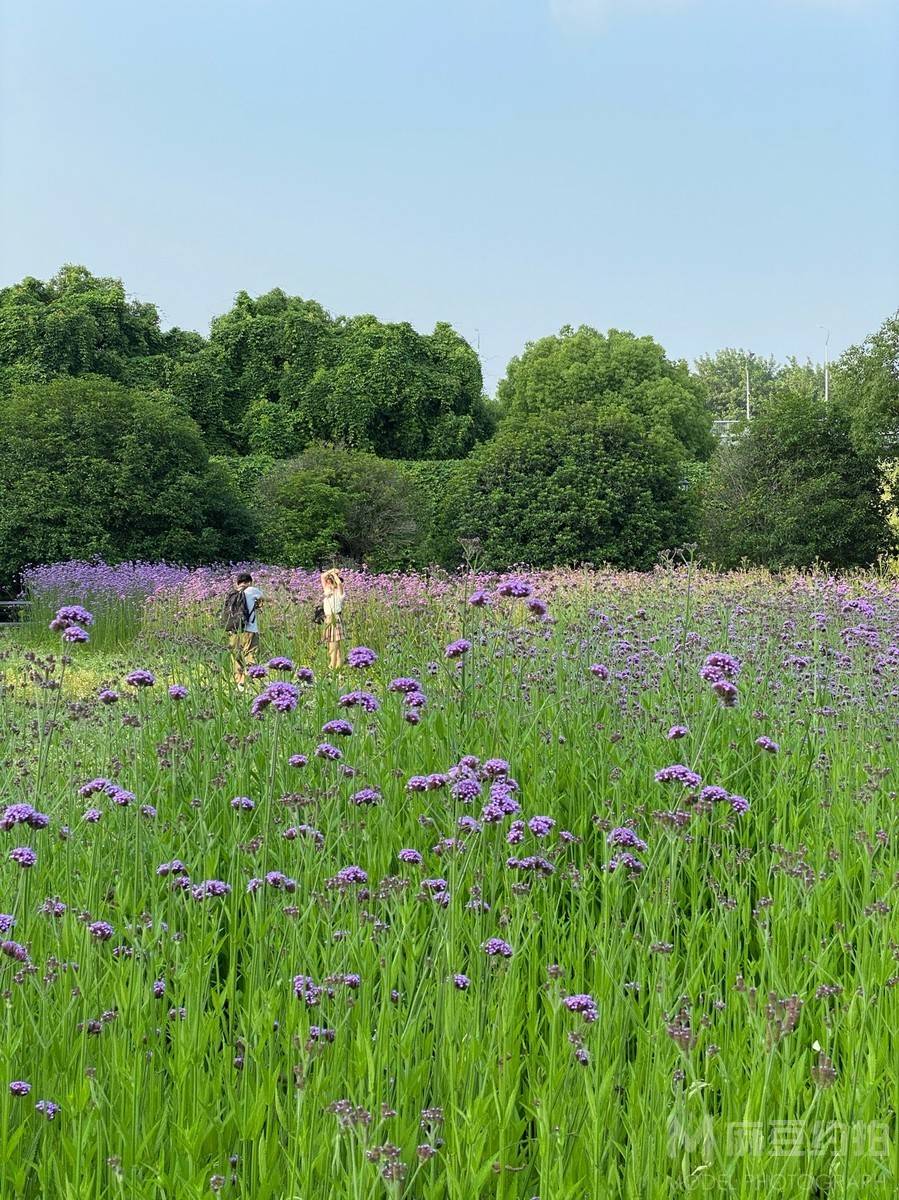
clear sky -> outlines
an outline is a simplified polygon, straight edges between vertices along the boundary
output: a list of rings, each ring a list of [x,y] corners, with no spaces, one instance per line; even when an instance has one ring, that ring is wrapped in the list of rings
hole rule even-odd
[[[241,288],[256,294],[276,285],[345,314],[368,312],[426,330],[445,319],[480,348],[489,389],[525,343],[569,323],[630,329],[656,336],[673,356],[690,358],[726,345],[820,359],[827,325],[834,353],[861,339],[899,306],[899,2],[893,0],[226,0],[0,0],[0,283],[50,275],[66,260],[123,278],[130,293],[158,304],[165,323],[205,331]]]

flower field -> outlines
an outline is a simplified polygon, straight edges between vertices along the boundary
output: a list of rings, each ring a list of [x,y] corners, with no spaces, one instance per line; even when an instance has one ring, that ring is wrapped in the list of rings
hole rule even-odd
[[[227,576],[153,565],[59,564],[30,574],[31,620],[0,634],[0,975],[4,1028],[0,1046],[0,1198],[195,1200],[217,1194],[247,1199],[603,1200],[607,1197],[894,1198],[899,1174],[899,938],[894,915],[899,868],[896,782],[899,697],[899,585],[882,577],[714,575],[674,562],[649,574],[573,571],[507,576],[347,576],[348,667],[330,675],[311,614],[317,578],[301,572],[253,567],[266,596],[259,670],[246,694],[233,688],[218,617]]]

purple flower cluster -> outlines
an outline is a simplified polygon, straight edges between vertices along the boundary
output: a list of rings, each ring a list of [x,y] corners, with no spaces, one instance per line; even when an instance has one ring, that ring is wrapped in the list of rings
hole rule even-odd
[[[132,671],[125,676],[125,681],[128,685],[138,689],[152,686],[156,683],[155,676],[151,671],[139,668]]]
[[[252,716],[260,720],[269,706],[279,713],[291,712],[296,709],[299,699],[299,690],[295,685],[284,681],[276,681],[267,685],[263,691],[252,700],[251,710]]]
[[[364,712],[372,713],[377,712],[380,706],[378,699],[370,693],[362,690],[358,690],[342,695],[337,702],[340,707],[360,707]]]
[[[42,829],[47,827],[49,823],[49,817],[45,814],[39,812],[26,802],[7,806],[0,817],[0,830],[8,831],[18,824],[25,824],[34,829]]]
[[[373,650],[363,646],[353,648],[348,652],[346,662],[349,667],[357,669],[367,669],[374,665],[377,660],[377,656]]]

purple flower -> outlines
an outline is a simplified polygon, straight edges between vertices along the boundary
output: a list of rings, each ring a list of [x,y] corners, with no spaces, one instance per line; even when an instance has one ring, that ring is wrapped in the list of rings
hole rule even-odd
[[[114,927],[106,921],[95,921],[90,923],[87,927],[90,934],[93,938],[99,941],[107,941],[114,935]]]
[[[169,695],[173,700],[178,701],[185,699],[188,694],[188,689],[184,685],[174,684],[168,688]]]
[[[53,1120],[60,1109],[60,1105],[50,1100],[39,1100],[35,1106],[36,1110],[46,1117],[47,1120]]]
[[[11,829],[17,824],[28,824],[35,810],[31,805],[26,803],[7,805],[0,819],[0,829],[7,831]]]
[[[137,688],[149,687],[155,685],[155,676],[151,671],[143,669],[135,669],[125,676],[125,682],[130,686]]]
[[[308,756],[301,754],[293,754],[288,759],[288,765],[296,768],[305,767],[308,762]]]
[[[351,648],[347,656],[347,666],[359,669],[366,669],[374,665],[377,660],[377,656],[373,650],[363,646]]]
[[[387,686],[387,690],[391,692],[408,693],[419,691],[421,686],[418,680],[410,677],[399,677],[392,680]]]
[[[540,618],[544,618],[548,612],[548,606],[543,600],[533,595],[527,602],[527,607],[532,614]]]
[[[582,1014],[584,1021],[590,1023],[595,1022],[598,1018],[598,1010],[595,1000],[588,994],[579,994],[565,997],[562,1002],[569,1011]]]
[[[375,788],[368,787],[362,789],[351,796],[351,802],[358,806],[370,806],[380,804],[382,797],[380,791]]]
[[[750,806],[748,801],[745,797],[738,795],[730,795],[729,802],[734,813],[738,815],[743,815],[749,811]]]
[[[55,623],[60,623],[60,627],[72,623],[83,626],[90,627],[95,619],[92,613],[79,605],[74,604],[61,607],[57,611],[51,629]]]
[[[611,830],[606,839],[608,846],[618,848],[629,848],[644,851],[648,849],[647,843],[640,838],[634,831],[627,827],[618,827]]]
[[[299,699],[299,691],[296,685],[283,681],[276,681],[267,685],[265,689],[258,695],[254,699],[251,706],[252,715],[258,719],[262,717],[266,709],[270,706],[280,713],[290,712],[296,709]]]
[[[706,803],[715,803],[729,800],[729,794],[726,789],[717,785],[710,785],[703,788],[700,793],[700,800]]]
[[[318,745],[314,752],[316,757],[333,761],[338,761],[343,757],[341,752],[337,747],[332,744],[326,742]]]
[[[30,847],[25,846],[12,849],[9,853],[9,860],[16,863],[24,869],[31,868],[36,864],[37,858],[36,853]]]
[[[471,983],[470,979],[467,975],[460,973],[453,974],[454,987],[459,990],[464,991],[468,989]]]
[[[112,786],[108,780],[104,778],[97,778],[88,782],[78,789],[80,796],[86,798],[96,793],[105,791],[108,787]]]
[[[247,670],[247,676],[252,679],[257,680],[267,678],[268,674],[268,670],[266,666],[259,664],[253,664]]]
[[[610,674],[609,669],[606,665],[599,663],[594,663],[589,668],[590,672],[599,679],[604,681],[608,679]]]
[[[75,624],[69,624],[62,632],[61,636],[63,641],[70,644],[86,643],[90,640],[87,631],[79,625]]]
[[[314,673],[312,669],[306,666],[297,667],[294,676],[297,682],[312,685],[315,680]]]
[[[103,689],[98,694],[98,700],[105,705],[111,705],[119,701],[119,693],[112,689]]]
[[[668,731],[667,735],[666,735],[669,740],[677,740],[687,736],[689,732],[688,728],[683,725],[673,725]]]
[[[341,696],[338,701],[338,705],[342,707],[350,707],[359,706],[365,711],[371,713],[378,711],[380,706],[378,700],[369,692],[358,690]]]
[[[307,1007],[311,1007],[316,1006],[319,1002],[323,989],[315,984],[312,978],[302,975],[296,975],[293,981],[293,987],[296,997],[304,1001]]]
[[[223,881],[217,880],[207,880],[191,888],[192,898],[198,901],[202,901],[208,898],[219,898],[228,895],[232,890],[231,885]]]
[[[741,668],[740,660],[724,652],[715,652],[707,656],[700,671],[700,675],[702,679],[713,684],[721,679],[733,681],[738,679]]]
[[[610,872],[616,870],[620,866],[625,866],[629,872],[636,873],[642,872],[645,868],[643,863],[628,851],[624,851],[619,854],[615,855],[609,862],[606,869]]]
[[[12,1095],[21,1097],[29,1094],[31,1090],[31,1084],[25,1081],[12,1081],[9,1085],[9,1090]]]
[[[513,954],[513,950],[510,944],[502,939],[495,937],[491,937],[484,942],[482,948],[485,954],[492,957],[498,956],[506,958],[510,958]]]
[[[274,656],[268,661],[267,666],[270,671],[291,672],[294,670],[294,663],[289,657],[283,656]]]
[[[165,995],[166,989],[166,983],[164,979],[157,979],[152,986],[152,993],[155,998],[161,998]]]
[[[233,797],[230,803],[232,808],[239,811],[252,811],[255,807],[254,801],[251,798],[243,796]]]
[[[756,739],[755,744],[762,750],[772,754],[778,753],[780,748],[779,745],[766,735],[762,735]]]
[[[479,797],[481,793],[481,785],[476,778],[462,778],[452,785],[451,791],[453,796],[462,803],[469,803]]]
[[[414,849],[408,848],[404,848],[399,851],[397,856],[399,861],[413,865],[421,865],[423,861],[421,853]]]
[[[499,595],[503,597],[521,599],[527,598],[532,592],[531,585],[519,578],[511,578],[500,583],[496,590]]]
[[[477,589],[468,599],[468,604],[473,607],[486,607],[491,603],[491,599],[489,593],[482,589]]]
[[[326,881],[326,886],[332,889],[343,890],[358,884],[365,884],[368,880],[368,875],[363,869],[356,865],[349,865],[339,870],[336,875]]]
[[[265,882],[269,887],[293,893],[296,889],[297,885],[295,880],[279,871],[269,871],[265,877]]]
[[[405,694],[404,702],[407,708],[415,710],[423,708],[427,702],[427,696],[421,691],[415,691]]]
[[[469,815],[464,815],[459,817],[457,824],[459,829],[469,833],[480,833],[482,830],[480,823],[474,818]]]
[[[322,733],[326,735],[347,736],[351,736],[354,732],[352,724],[349,721],[341,719],[327,721],[322,727]]]
[[[5,933],[10,931],[16,924],[16,919],[14,915],[10,914],[0,913],[0,933]]]
[[[682,764],[674,764],[657,771],[654,778],[658,782],[676,782],[685,786],[698,787],[701,783],[701,777],[697,774]]]
[[[721,701],[724,707],[735,707],[738,697],[738,689],[733,683],[726,679],[722,678],[713,683],[712,688]]]
[[[471,650],[471,642],[465,639],[459,639],[446,646],[445,651],[445,657],[448,659],[460,659]]]
[[[487,759],[481,768],[483,775],[489,779],[496,779],[505,777],[509,775],[510,767],[509,763],[505,760],[499,758]]]
[[[536,816],[529,819],[527,823],[529,829],[535,836],[542,837],[548,836],[554,827],[556,823],[554,819],[548,816]]]
[[[181,876],[187,875],[187,868],[179,859],[175,859],[170,862],[161,864],[156,868],[156,875],[163,877],[170,875]]]
[[[88,823],[96,823],[100,821],[103,814],[101,810],[94,808],[89,808],[83,815],[83,820]]]
[[[4,940],[0,945],[0,951],[7,956],[17,961],[25,962],[28,958],[28,952],[26,947],[14,941],[8,940]]]

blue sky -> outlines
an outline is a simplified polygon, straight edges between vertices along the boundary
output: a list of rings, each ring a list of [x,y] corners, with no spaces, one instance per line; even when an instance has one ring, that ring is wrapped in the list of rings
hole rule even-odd
[[[834,354],[874,330],[899,304],[899,8],[895,0],[380,0],[156,0],[138,5],[109,0],[0,0],[0,284],[31,274],[44,279],[67,260],[122,278],[131,294],[157,302],[165,323],[203,330],[242,287],[255,294],[276,285],[343,313],[370,312],[426,330],[446,319],[480,348],[489,389],[525,343],[570,322],[651,333],[676,357],[692,358],[725,345],[820,359],[827,325]]]

